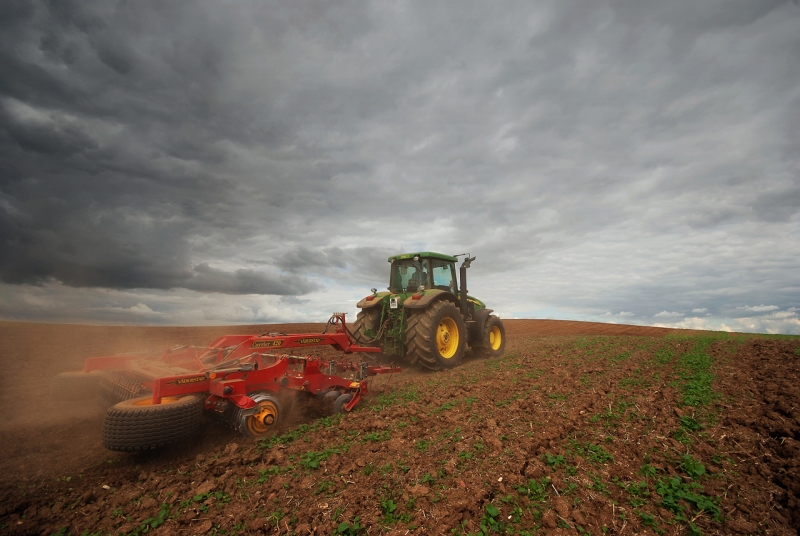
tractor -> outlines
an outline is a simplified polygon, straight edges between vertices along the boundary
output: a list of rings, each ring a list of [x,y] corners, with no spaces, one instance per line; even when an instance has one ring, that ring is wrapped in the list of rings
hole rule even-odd
[[[385,356],[394,356],[430,370],[453,368],[460,364],[468,345],[477,356],[497,357],[503,354],[505,346],[505,331],[502,321],[481,301],[467,294],[467,270],[475,259],[467,253],[454,256],[431,252],[418,252],[392,256],[388,260],[391,264],[388,292],[379,292],[373,287],[372,294],[357,302],[360,310],[354,323],[352,336],[360,345],[379,347]],[[464,257],[460,270],[460,278],[456,278],[456,264],[460,256]]]

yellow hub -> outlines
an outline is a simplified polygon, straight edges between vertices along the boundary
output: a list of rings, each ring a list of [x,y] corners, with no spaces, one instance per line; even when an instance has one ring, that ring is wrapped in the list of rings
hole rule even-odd
[[[440,322],[437,328],[436,341],[439,352],[442,358],[449,359],[455,355],[459,346],[459,336],[458,327],[455,321],[451,318],[447,317]]]
[[[490,347],[495,351],[499,349],[502,343],[502,334],[500,329],[497,325],[493,325],[489,335],[489,339]]]
[[[269,400],[265,400],[258,403],[259,408],[256,413],[248,417],[246,422],[249,430],[253,435],[263,435],[269,432],[278,421],[278,409],[274,402]]]

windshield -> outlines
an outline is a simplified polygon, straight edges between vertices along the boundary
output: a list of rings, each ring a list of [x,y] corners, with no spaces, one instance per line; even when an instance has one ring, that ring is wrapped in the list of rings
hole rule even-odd
[[[414,292],[418,290],[420,285],[425,285],[427,289],[431,287],[428,277],[429,271],[429,264],[427,259],[422,259],[418,262],[414,262],[413,259],[406,259],[393,261],[389,290],[393,292]]]

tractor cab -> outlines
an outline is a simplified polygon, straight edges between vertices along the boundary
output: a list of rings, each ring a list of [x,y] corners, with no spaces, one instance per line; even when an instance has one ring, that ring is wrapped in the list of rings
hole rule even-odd
[[[391,258],[392,266],[388,290],[394,293],[412,293],[427,290],[436,289],[455,293],[457,289],[457,284],[455,264],[455,258],[437,254],[424,253],[407,256],[399,256]]]

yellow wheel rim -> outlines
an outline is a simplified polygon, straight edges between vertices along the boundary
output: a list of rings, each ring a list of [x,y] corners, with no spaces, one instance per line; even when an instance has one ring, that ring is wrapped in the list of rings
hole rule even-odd
[[[149,406],[153,405],[152,401],[152,397],[147,397],[136,400],[130,404],[134,406]],[[162,405],[173,403],[175,403],[183,397],[171,396],[169,397],[164,397],[160,400]]]
[[[500,328],[496,325],[492,327],[489,336],[490,347],[495,351],[499,349],[501,345],[502,341],[502,334]]]
[[[254,435],[263,435],[271,431],[274,426],[278,421],[278,409],[275,403],[269,400],[265,400],[258,403],[258,412],[248,417],[246,422],[249,431]]]
[[[445,359],[450,359],[456,354],[459,344],[459,334],[457,324],[453,319],[448,317],[443,319],[438,325],[436,337],[437,345],[441,357]]]

